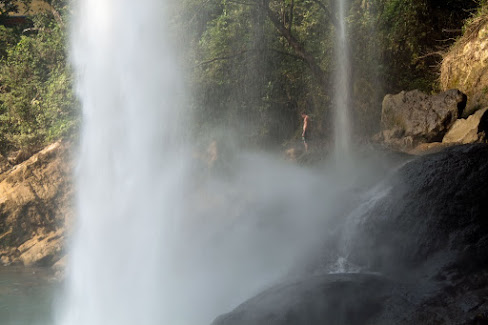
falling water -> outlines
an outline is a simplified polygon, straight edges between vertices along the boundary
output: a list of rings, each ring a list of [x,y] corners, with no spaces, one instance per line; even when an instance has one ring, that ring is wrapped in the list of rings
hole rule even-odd
[[[335,110],[334,129],[335,155],[341,166],[351,161],[351,131],[352,133],[350,118],[350,66],[349,53],[348,38],[345,18],[346,6],[346,0],[336,0],[336,4],[338,15],[336,30],[336,48],[335,52],[337,67],[335,75],[335,86],[334,98]]]
[[[229,310],[285,276],[298,260],[309,254],[322,238],[325,218],[340,188],[319,174],[265,155],[225,150],[212,141],[217,161],[214,167],[205,156],[208,149],[195,148],[185,141],[185,131],[190,128],[181,98],[186,96],[177,62],[178,57],[167,25],[169,1],[141,0],[136,5],[128,0],[80,0],[75,7],[72,29],[72,57],[77,75],[77,91],[83,105],[83,127],[76,174],[77,188],[77,220],[69,254],[65,292],[57,313],[57,325],[150,325],[209,324],[217,315]]]
[[[171,311],[161,307],[167,303],[168,293],[176,289],[161,281],[171,269],[171,238],[177,230],[178,205],[171,202],[181,202],[181,180],[184,167],[185,147],[181,142],[180,111],[181,78],[177,66],[176,54],[172,50],[165,12],[168,1],[141,0],[137,4],[128,0],[80,0],[75,7],[72,29],[72,57],[77,75],[77,90],[83,106],[83,127],[76,175],[77,185],[77,217],[76,231],[71,246],[66,285],[66,297],[58,319],[59,325],[162,324]],[[163,258],[169,263],[160,263]]]

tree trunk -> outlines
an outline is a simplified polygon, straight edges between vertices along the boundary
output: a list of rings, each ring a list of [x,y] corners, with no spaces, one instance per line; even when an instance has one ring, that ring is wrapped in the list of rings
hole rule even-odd
[[[302,44],[293,36],[290,29],[286,28],[283,22],[281,22],[278,15],[270,9],[269,4],[269,0],[262,0],[261,4],[267,15],[270,20],[280,33],[287,41],[293,49],[297,55],[299,57],[305,61],[309,67],[314,77],[319,83],[323,90],[327,88],[328,79],[325,73],[319,65],[313,55],[306,51]]]

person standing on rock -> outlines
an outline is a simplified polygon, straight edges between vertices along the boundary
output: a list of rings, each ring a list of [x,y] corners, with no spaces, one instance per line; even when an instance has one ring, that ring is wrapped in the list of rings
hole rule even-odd
[[[304,110],[301,114],[302,120],[303,118],[303,123],[302,140],[305,148],[305,152],[308,152],[308,145],[307,140],[308,142],[310,134],[309,127],[310,121],[309,117]]]

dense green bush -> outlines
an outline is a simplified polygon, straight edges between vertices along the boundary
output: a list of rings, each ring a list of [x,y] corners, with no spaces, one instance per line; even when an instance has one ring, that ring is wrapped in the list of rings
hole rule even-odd
[[[0,66],[0,148],[4,153],[12,150],[29,147],[38,147],[55,140],[75,134],[79,118],[79,109],[72,88],[72,74],[67,62],[66,47],[66,28],[63,22],[50,13],[43,13],[31,18],[34,24],[31,28],[21,31],[17,31],[2,27],[0,31],[0,38],[9,40],[3,55]]]

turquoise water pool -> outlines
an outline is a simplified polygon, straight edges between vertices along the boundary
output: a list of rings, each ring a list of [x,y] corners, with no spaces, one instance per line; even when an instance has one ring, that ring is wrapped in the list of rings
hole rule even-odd
[[[52,311],[55,298],[55,293],[60,287],[59,281],[56,280],[52,271],[48,269],[36,268],[12,267],[0,267],[0,325],[53,325],[53,315]]]

